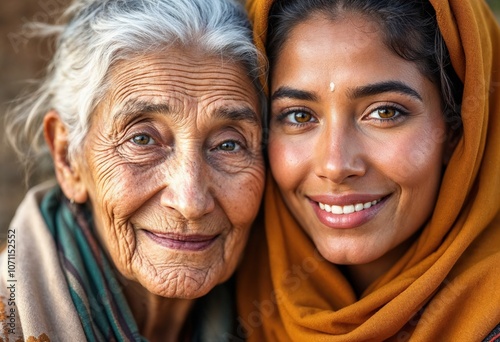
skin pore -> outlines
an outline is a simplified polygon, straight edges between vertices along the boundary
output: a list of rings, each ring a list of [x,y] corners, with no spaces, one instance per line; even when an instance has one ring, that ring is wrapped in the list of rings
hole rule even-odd
[[[165,52],[135,57],[115,65],[109,76],[109,91],[93,115],[81,154],[68,164],[64,155],[67,148],[65,129],[56,112],[50,112],[45,119],[46,136],[53,152],[58,180],[66,196],[80,203],[88,202],[91,206],[98,237],[123,280],[125,294],[142,334],[151,341],[176,341],[195,298],[205,295],[215,286],[229,278],[238,263],[247,239],[250,226],[257,213],[264,186],[264,165],[261,150],[261,123],[257,92],[243,67],[235,63],[208,56],[194,48],[171,48]]]
[[[391,267],[407,248],[411,238],[429,218],[435,205],[443,167],[447,154],[446,128],[438,87],[420,72],[416,64],[401,58],[385,45],[378,25],[365,16],[355,13],[347,13],[332,20],[321,14],[315,14],[292,29],[271,69],[271,110],[269,151],[270,167],[286,204],[323,257],[335,264],[344,265],[344,271],[356,290],[361,293],[377,278]]]

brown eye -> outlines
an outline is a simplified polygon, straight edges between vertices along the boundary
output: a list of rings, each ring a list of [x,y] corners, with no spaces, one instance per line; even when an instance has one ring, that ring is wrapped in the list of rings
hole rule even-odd
[[[395,105],[383,105],[379,107],[372,110],[366,117],[366,119],[371,120],[377,120],[373,122],[376,122],[384,123],[388,124],[393,123],[400,122],[410,115],[408,111]]]
[[[296,112],[293,114],[294,120],[298,123],[306,123],[310,121],[312,117],[311,114],[304,112]]]
[[[235,141],[231,140],[230,140],[222,142],[220,145],[218,145],[217,149],[221,151],[229,152],[238,151],[241,147],[239,143]]]
[[[304,109],[291,109],[281,113],[276,116],[276,120],[284,125],[295,127],[299,127],[304,128],[309,126],[309,124],[318,122],[316,118],[313,113],[308,110]]]
[[[383,108],[377,110],[380,117],[380,118],[385,119],[389,119],[394,117],[397,116],[397,110],[392,108]]]
[[[154,140],[149,136],[145,134],[141,134],[134,136],[131,140],[134,144],[144,146],[146,145],[150,145],[154,143]]]

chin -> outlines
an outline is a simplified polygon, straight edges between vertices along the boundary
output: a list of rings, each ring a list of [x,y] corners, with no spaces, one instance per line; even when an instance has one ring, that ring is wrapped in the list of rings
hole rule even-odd
[[[341,250],[335,249],[327,246],[323,248],[319,247],[318,250],[322,257],[328,261],[333,264],[344,265],[359,265],[368,264],[377,260],[384,255],[384,251],[367,251],[366,248],[361,247],[358,253],[355,249]]]
[[[203,269],[196,269],[185,267],[176,267],[173,269],[164,269],[153,276],[140,279],[139,283],[151,293],[162,297],[169,298],[194,299],[204,296],[220,282],[220,275],[209,268]]]

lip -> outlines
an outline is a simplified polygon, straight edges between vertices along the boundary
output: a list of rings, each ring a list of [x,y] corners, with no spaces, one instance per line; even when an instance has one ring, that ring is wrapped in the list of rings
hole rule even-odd
[[[169,249],[189,251],[202,251],[207,249],[216,241],[220,234],[212,235],[185,235],[162,233],[156,233],[149,231],[145,230],[146,235],[152,240],[158,244]]]
[[[351,229],[359,227],[371,220],[384,206],[389,195],[357,195],[336,196],[324,195],[311,196],[308,199],[311,205],[320,222],[326,226],[333,229]],[[371,202],[374,201],[379,201],[374,205],[370,206],[369,208],[347,214],[334,214],[321,209],[318,203],[322,203],[339,206],[344,206],[359,203],[364,203]]]

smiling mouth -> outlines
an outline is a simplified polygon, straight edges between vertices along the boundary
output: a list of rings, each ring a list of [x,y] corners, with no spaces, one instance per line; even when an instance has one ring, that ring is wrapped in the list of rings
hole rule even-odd
[[[346,214],[350,214],[356,212],[362,211],[371,207],[379,203],[383,198],[364,203],[358,203],[341,206],[325,204],[320,202],[317,202],[321,210],[330,213],[338,215]]]
[[[217,239],[221,235],[183,235],[165,234],[153,233],[149,231],[145,231],[149,238],[160,245],[168,248],[176,250],[195,251],[202,251],[209,248]]]

